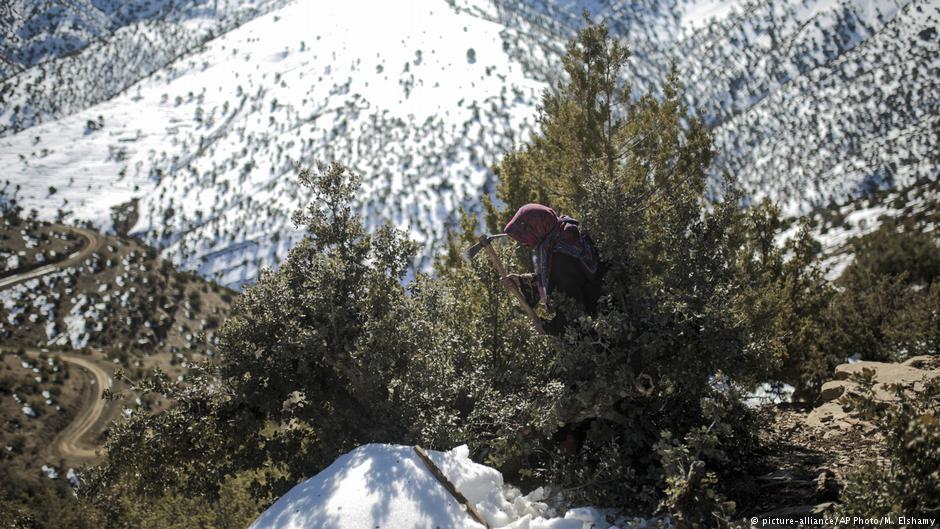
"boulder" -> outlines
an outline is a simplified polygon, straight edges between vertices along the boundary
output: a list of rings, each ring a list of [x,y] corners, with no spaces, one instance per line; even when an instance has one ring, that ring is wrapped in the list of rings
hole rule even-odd
[[[908,364],[863,361],[854,363],[842,364],[835,368],[835,380],[847,380],[854,375],[860,375],[866,369],[874,370],[876,382],[880,384],[905,383],[919,382],[924,376],[933,377],[940,376],[940,370],[932,369],[920,369]]]
[[[903,362],[903,365],[923,370],[940,370],[940,356],[926,355],[918,355],[910,358]]]
[[[874,372],[875,392],[878,398],[884,400],[893,400],[895,394],[886,387],[894,384],[911,385],[916,389],[922,388],[922,381],[926,378],[930,379],[940,377],[940,368],[932,367],[932,357],[912,357],[904,363],[889,363],[865,361],[840,365],[835,368],[835,378],[839,381],[852,382],[848,380],[853,376],[862,374],[863,370],[868,369]],[[925,369],[914,366],[923,366]]]
[[[929,356],[917,356],[909,359],[902,363],[893,363],[866,361],[842,364],[835,368],[835,380],[827,382],[822,386],[816,407],[806,416],[806,423],[813,427],[827,429],[826,436],[838,435],[840,431],[848,430],[857,426],[867,433],[873,429],[866,423],[858,419],[845,409],[839,399],[858,388],[858,384],[850,379],[867,369],[873,371],[875,384],[874,389],[877,398],[883,401],[894,400],[894,392],[885,387],[894,384],[911,385],[916,389],[921,387],[923,379],[940,377],[940,358]]]
[[[820,405],[837,399],[858,385],[848,380],[834,380],[825,383],[821,388],[817,401]]]
[[[813,409],[807,416],[805,421],[809,426],[817,428],[824,428],[830,431],[850,429],[858,421],[851,418],[838,401],[834,400],[825,403]]]

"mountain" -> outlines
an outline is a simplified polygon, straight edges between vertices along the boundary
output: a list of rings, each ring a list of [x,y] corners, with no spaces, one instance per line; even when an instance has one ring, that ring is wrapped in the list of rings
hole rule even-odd
[[[792,215],[937,178],[940,113],[937,108],[940,1],[805,0],[798,2],[690,0],[623,2],[556,0],[420,0],[403,7],[356,0],[340,3],[258,2],[245,11],[224,3],[216,12],[200,1],[167,3],[143,16],[96,1],[99,25],[77,23],[87,44],[74,53],[48,52],[41,60],[22,52],[2,52],[23,69],[4,81],[0,103],[0,159],[22,203],[34,205],[41,217],[88,220],[104,230],[113,229],[112,207],[124,204],[134,222],[129,231],[157,248],[176,264],[236,288],[255,279],[261,266],[276,266],[299,235],[289,219],[309,198],[294,180],[299,167],[336,159],[364,177],[361,207],[373,227],[386,221],[410,230],[425,247],[419,266],[426,266],[461,209],[478,212],[480,197],[492,191],[492,165],[533,131],[540,94],[558,74],[566,42],[582,24],[584,8],[631,44],[630,82],[637,92],[655,91],[673,63],[686,88],[686,101],[712,129],[719,156],[712,171],[716,183],[728,173],[740,181],[752,201],[769,196]],[[3,50],[26,50],[25,41],[22,30],[4,33]],[[60,33],[72,26],[30,12]]]
[[[250,0],[242,2],[231,0],[74,0],[67,2],[44,0],[12,0],[0,6],[0,81],[28,72],[13,83],[26,101],[8,101],[11,107],[20,107],[0,129],[22,130],[45,119],[82,108],[75,105],[88,105],[103,101],[207,40],[284,3],[284,0]],[[56,87],[54,92],[43,87]]]
[[[844,201],[881,189],[911,185],[920,178],[937,179],[940,154],[934,147],[940,139],[940,107],[935,95],[940,87],[937,50],[940,43],[940,3],[933,1],[804,0],[799,2],[726,2],[704,1],[676,2],[595,2],[587,4],[596,20],[604,20],[631,45],[633,56],[628,80],[638,91],[653,90],[674,63],[679,78],[686,84],[685,102],[712,128],[719,156],[712,170],[717,181],[725,170],[741,182],[752,198],[770,197],[792,214],[802,214],[833,201]],[[551,35],[556,42],[572,37],[580,23],[576,16],[583,3],[520,2],[500,11],[498,20],[509,27],[520,26],[528,29],[513,34],[516,55],[523,55]],[[528,66],[533,71],[557,71],[558,54],[543,47],[543,63]]]

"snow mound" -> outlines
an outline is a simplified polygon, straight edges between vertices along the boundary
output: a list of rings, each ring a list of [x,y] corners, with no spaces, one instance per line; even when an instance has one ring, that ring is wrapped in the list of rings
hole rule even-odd
[[[251,525],[250,529],[416,529],[421,528],[482,529],[482,525],[472,519],[462,506],[435,478],[410,446],[370,444],[358,448],[340,457],[319,474],[296,486],[270,507]],[[540,488],[525,497],[516,489],[504,485],[502,475],[495,469],[473,462],[465,445],[446,452],[428,451],[429,457],[465,497],[472,502],[491,527],[511,529],[582,529],[611,527],[605,520],[605,512],[592,508],[573,509],[563,517],[555,517],[552,509],[540,501],[544,495]]]

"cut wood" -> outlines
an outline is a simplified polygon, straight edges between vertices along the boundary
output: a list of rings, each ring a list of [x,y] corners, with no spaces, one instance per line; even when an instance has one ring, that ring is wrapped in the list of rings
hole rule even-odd
[[[449,480],[430,458],[424,449],[418,446],[414,446],[414,451],[419,457],[432,474],[451,495],[465,508],[467,513],[477,522],[481,524],[487,529],[492,529],[476,508],[474,504],[467,499]]]

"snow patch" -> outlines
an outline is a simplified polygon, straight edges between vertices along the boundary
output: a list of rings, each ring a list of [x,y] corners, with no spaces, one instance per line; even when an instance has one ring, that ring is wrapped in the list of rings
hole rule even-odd
[[[411,529],[440,527],[454,529],[479,529],[483,526],[472,519],[457,500],[439,483],[410,446],[368,444],[341,456],[322,472],[293,488],[270,507],[251,525],[249,529],[315,529],[382,528]],[[540,488],[524,497],[518,489],[504,485],[502,475],[495,469],[473,462],[465,445],[446,452],[429,451],[428,455],[455,487],[473,504],[491,527],[509,529],[589,529],[643,526],[640,519],[620,519],[612,526],[607,520],[609,511],[592,507],[573,509],[561,516],[543,502],[545,492]]]
[[[45,476],[50,479],[56,479],[60,476],[57,470],[53,467],[46,465],[42,465],[42,471]]]
[[[795,390],[794,386],[785,383],[775,382],[763,382],[745,396],[744,403],[749,406],[754,407],[766,404],[771,404],[790,403]]]

